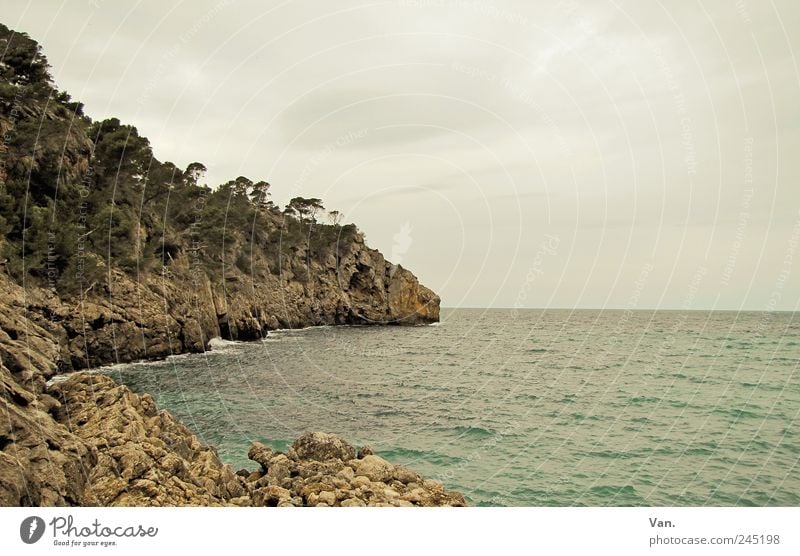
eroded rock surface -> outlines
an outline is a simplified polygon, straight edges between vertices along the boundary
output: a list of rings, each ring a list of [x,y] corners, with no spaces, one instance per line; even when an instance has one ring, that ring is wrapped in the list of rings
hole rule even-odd
[[[223,465],[214,451],[202,443],[167,411],[158,411],[150,395],[138,395],[104,375],[89,373],[77,373],[51,387],[49,391],[62,404],[55,413],[55,419],[84,442],[96,456],[96,462],[88,470],[88,479],[82,497],[82,504],[106,506],[221,505],[232,499],[247,494],[240,480],[229,466]]]
[[[139,395],[105,375],[89,372],[77,372],[36,394],[19,385],[3,366],[3,409],[7,418],[0,421],[0,440],[4,442],[0,456],[0,503],[6,505],[196,506],[465,506],[463,495],[445,490],[441,483],[424,479],[406,467],[396,466],[365,449],[359,459],[355,448],[333,433],[313,432],[301,436],[285,454],[255,441],[247,454],[259,468],[236,472],[221,462],[214,449],[203,444],[167,411],[159,411],[150,395]]]
[[[360,459],[355,459],[356,449],[334,434],[314,432],[301,436],[285,454],[273,451],[260,443],[254,443],[249,452],[250,458],[261,464],[261,469],[247,477],[245,484],[248,490],[252,489],[251,501],[255,505],[282,506],[333,506],[352,507],[375,506],[465,506],[466,502],[461,494],[449,491],[438,481],[426,480],[402,466],[396,466],[376,455],[367,455]]]

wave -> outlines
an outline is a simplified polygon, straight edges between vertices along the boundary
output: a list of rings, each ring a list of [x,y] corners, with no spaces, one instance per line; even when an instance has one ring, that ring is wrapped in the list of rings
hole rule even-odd
[[[229,340],[222,339],[221,337],[214,337],[209,340],[208,344],[210,349],[218,350],[219,349],[223,349],[227,347],[232,346],[239,345],[245,342],[240,342]]]
[[[641,405],[649,403],[659,403],[663,401],[661,398],[650,397],[644,396],[638,396],[630,399],[629,402],[632,405]]]
[[[99,369],[86,369],[60,374],[55,375],[45,382],[45,386],[48,388],[54,384],[66,381],[69,377],[76,373],[81,372],[91,374],[105,374]],[[131,365],[129,364],[119,364],[116,366],[127,365]],[[104,369],[109,369],[112,367],[107,367]]]
[[[569,416],[578,421],[582,421],[586,420],[593,421],[597,421],[602,420],[602,417],[595,415],[586,415],[579,413],[573,413]]]
[[[462,458],[445,454],[435,451],[426,451],[400,447],[396,447],[378,451],[378,454],[389,461],[398,462],[414,462],[423,461],[434,465],[443,467],[456,465],[464,461]]]
[[[633,503],[642,504],[648,502],[639,495],[633,485],[598,485],[590,488],[589,492],[594,495],[604,498],[614,498],[608,502],[612,504],[629,505]]]
[[[491,429],[486,429],[481,427],[471,426],[457,426],[452,429],[462,436],[474,437],[479,438],[484,438],[496,436],[498,433]]]
[[[724,415],[731,416],[736,419],[747,418],[762,418],[763,416],[755,412],[742,409],[732,409],[718,408],[713,410],[713,413]]]

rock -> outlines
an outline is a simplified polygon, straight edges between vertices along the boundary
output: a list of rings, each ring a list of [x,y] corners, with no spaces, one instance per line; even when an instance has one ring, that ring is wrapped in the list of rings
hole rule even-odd
[[[274,451],[269,447],[260,442],[257,441],[253,442],[248,452],[248,458],[253,461],[260,464],[262,466],[262,470],[267,471],[269,461],[274,455]]]
[[[374,455],[374,453],[371,447],[367,445],[360,447],[357,456],[358,459],[363,459],[365,456],[370,455]]]
[[[0,274],[0,416],[0,505],[208,506],[221,505],[318,506],[409,505],[464,505],[463,496],[445,491],[441,483],[425,482],[413,472],[374,455],[368,446],[357,451],[339,436],[325,433],[303,434],[284,455],[257,441],[252,444],[247,454],[261,469],[236,471],[221,462],[215,450],[204,445],[167,411],[159,411],[151,395],[138,395],[103,374],[76,373],[46,389],[45,381],[57,371],[54,362],[67,357],[66,367],[90,363],[76,351],[70,337],[89,344],[100,362],[118,352],[121,361],[143,357],[141,337],[158,345],[151,354],[169,353],[168,336],[179,337],[178,329],[153,334],[148,319],[156,320],[155,305],[143,314],[141,323],[135,326],[123,307],[109,305],[106,299],[88,300],[82,316],[35,289],[25,293]],[[146,306],[150,294],[139,289],[158,285],[131,284],[125,276],[116,276],[125,300],[140,294]],[[253,320],[236,322],[229,304],[228,319],[237,326],[257,326]],[[88,317],[88,329],[71,328],[80,318]],[[358,270],[377,282],[380,275],[372,270]],[[198,321],[183,316],[177,321],[199,327]],[[414,484],[419,490],[409,495],[406,484]],[[204,343],[183,339],[200,350]],[[119,341],[115,347],[111,338],[117,333]],[[59,315],[55,322],[45,315]],[[362,254],[363,264],[372,265]],[[173,294],[164,289],[159,296]],[[69,355],[59,351],[66,345]]]
[[[389,499],[399,498],[400,497],[400,493],[393,489],[389,487],[388,487],[383,490],[383,492],[384,496]]]
[[[340,505],[343,507],[364,507],[367,505],[364,501],[357,498],[349,498],[342,501]]]
[[[412,471],[403,466],[398,465],[394,467],[393,478],[398,481],[405,484],[413,483],[417,481],[421,480],[420,476]]]
[[[343,466],[342,469],[337,472],[337,476],[349,482],[351,482],[355,476],[355,472],[351,467],[347,466]]]
[[[359,460],[359,464],[355,472],[358,475],[364,476],[368,478],[372,481],[383,482],[391,479],[395,470],[392,465],[381,457],[373,455],[366,455],[363,459]]]
[[[335,476],[346,467],[340,460],[329,460],[322,462],[311,460],[303,460],[297,467],[297,474],[304,479],[309,479],[322,476]]]
[[[319,432],[313,432],[311,433],[306,433],[295,441],[292,446],[299,459],[306,460],[313,460],[323,462],[331,459],[346,460],[355,458],[355,449],[337,435]]]
[[[272,485],[255,490],[251,495],[252,505],[257,506],[277,506],[285,502],[291,503],[292,495],[290,491],[284,488]]]
[[[202,445],[193,434],[168,413],[155,411],[151,398],[137,395],[103,374],[77,373],[52,386],[50,391],[62,404],[54,416],[97,454],[96,464],[84,468],[89,480],[82,493],[82,503],[107,506],[190,505],[228,505],[246,493],[230,466],[223,465],[213,450]]]
[[[425,491],[421,488],[415,488],[402,495],[401,498],[410,502],[417,503],[421,503],[425,497]]]
[[[268,469],[266,477],[271,484],[278,484],[284,479],[288,478],[290,475],[291,464],[289,459],[283,454],[278,454],[268,461]]]
[[[423,481],[423,485],[426,489],[434,491],[443,491],[444,489],[443,484],[439,481],[431,479]]]
[[[324,503],[330,506],[334,506],[336,502],[336,493],[329,491],[324,491],[318,494],[318,499],[319,503]]]

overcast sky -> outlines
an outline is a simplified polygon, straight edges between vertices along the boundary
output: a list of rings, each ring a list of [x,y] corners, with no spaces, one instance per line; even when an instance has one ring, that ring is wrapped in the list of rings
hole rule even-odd
[[[800,76],[796,54],[800,40],[800,4],[796,0],[558,1],[421,0],[379,1],[148,1],[123,3],[99,0],[79,2],[3,2],[2,22],[39,40],[52,65],[57,85],[85,103],[87,114],[96,119],[117,116],[150,138],[157,157],[183,166],[196,160],[208,165],[210,186],[240,175],[271,181],[275,200],[282,204],[295,195],[320,197],[365,231],[369,243],[413,271],[450,306],[632,308],[798,309],[800,298]]]

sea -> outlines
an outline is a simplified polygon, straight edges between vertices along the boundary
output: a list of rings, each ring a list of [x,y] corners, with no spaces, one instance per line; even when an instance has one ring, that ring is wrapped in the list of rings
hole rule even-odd
[[[214,339],[207,353],[173,356],[163,361],[117,365],[99,369],[138,392],[152,394],[160,408],[171,411],[236,469],[257,467],[245,455],[255,439],[282,451],[307,430],[337,433],[356,446],[368,445],[386,460],[405,465],[464,494],[473,506],[800,506],[800,313],[674,311],[443,309],[441,324],[415,327],[322,327],[271,332],[263,341],[237,343]]]

